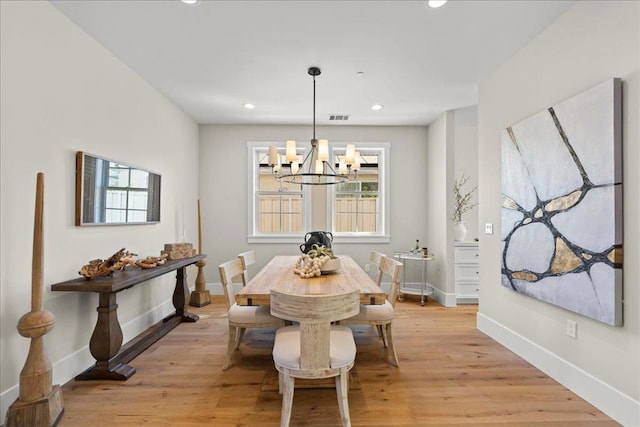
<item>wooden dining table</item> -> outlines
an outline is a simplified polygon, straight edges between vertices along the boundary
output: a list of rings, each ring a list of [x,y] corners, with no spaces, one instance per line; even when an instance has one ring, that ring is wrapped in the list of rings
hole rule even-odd
[[[294,267],[299,256],[276,256],[236,294],[236,301],[238,305],[251,306],[270,305],[270,289],[276,289],[284,292],[301,295],[332,294],[350,292],[358,288],[360,295],[360,304],[384,304],[386,297],[385,293],[371,278],[349,255],[339,255],[340,267],[335,271],[312,278],[303,278],[294,272]]]

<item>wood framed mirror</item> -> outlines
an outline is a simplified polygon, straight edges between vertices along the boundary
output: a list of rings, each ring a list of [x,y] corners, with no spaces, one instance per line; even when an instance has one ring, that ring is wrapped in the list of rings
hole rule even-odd
[[[160,192],[161,176],[156,173],[120,162],[79,151],[76,155],[76,207],[75,222],[76,226],[99,225],[125,225],[158,223],[160,219]]]

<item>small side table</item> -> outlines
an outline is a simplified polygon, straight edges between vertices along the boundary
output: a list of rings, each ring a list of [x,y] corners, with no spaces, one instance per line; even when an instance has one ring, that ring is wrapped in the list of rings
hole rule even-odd
[[[434,295],[434,288],[427,283],[427,265],[428,261],[433,261],[434,257],[432,255],[424,256],[418,253],[404,252],[396,252],[393,257],[400,260],[403,264],[403,276],[402,285],[399,291],[400,294],[421,295],[421,305],[424,306],[429,295]],[[421,262],[421,287],[419,288],[406,285],[406,267],[407,261],[414,261]]]

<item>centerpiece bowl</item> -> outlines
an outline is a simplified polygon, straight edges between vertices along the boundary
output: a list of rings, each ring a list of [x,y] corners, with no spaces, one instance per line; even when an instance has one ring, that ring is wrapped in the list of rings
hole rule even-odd
[[[332,258],[328,260],[322,265],[321,270],[322,274],[331,273],[337,271],[340,267],[341,266],[340,259],[336,257],[337,258]]]

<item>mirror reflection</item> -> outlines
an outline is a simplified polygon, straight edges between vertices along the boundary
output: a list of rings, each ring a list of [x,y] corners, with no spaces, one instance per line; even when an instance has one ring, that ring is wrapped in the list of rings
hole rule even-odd
[[[102,158],[88,153],[78,152],[76,158],[76,225],[136,224],[160,222],[160,175],[117,161]]]

